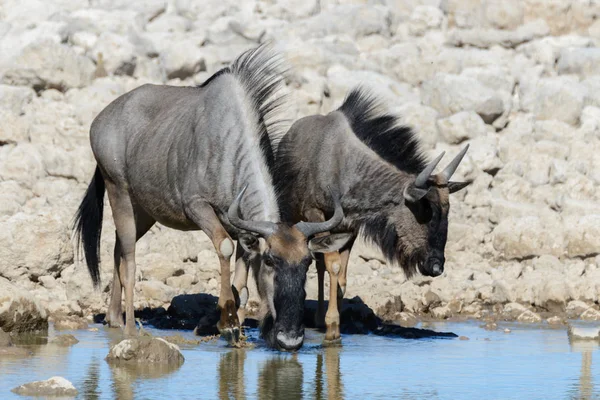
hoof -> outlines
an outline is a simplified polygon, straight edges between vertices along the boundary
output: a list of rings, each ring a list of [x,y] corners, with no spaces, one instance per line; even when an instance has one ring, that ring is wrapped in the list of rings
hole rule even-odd
[[[221,337],[227,341],[229,345],[231,345],[235,346],[239,343],[241,334],[241,331],[239,327],[234,327],[232,328],[225,328],[221,330],[220,331]]]
[[[125,325],[123,319],[119,320],[119,318],[112,318],[106,317],[104,321],[109,328],[120,328],[122,329]]]
[[[222,337],[230,344],[238,344],[241,332],[240,329],[240,324],[238,319],[237,312],[235,305],[232,301],[227,301],[225,305],[221,310],[221,317],[217,325],[217,327]]]

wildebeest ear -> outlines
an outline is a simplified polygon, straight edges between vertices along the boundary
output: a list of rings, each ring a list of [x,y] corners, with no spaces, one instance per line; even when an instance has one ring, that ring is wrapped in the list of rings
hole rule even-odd
[[[316,237],[310,240],[308,244],[309,250],[314,253],[328,253],[336,251],[343,247],[354,235],[351,233],[339,233],[337,234],[333,234],[321,237]]]
[[[403,194],[405,199],[409,202],[416,202],[420,200],[422,198],[428,193],[429,189],[425,189],[417,187],[413,184],[409,185],[405,189]]]
[[[255,254],[259,252],[259,239],[255,236],[251,234],[245,233],[241,233],[238,237],[238,242],[247,253]]]
[[[448,185],[449,193],[454,193],[459,191],[472,183],[472,181],[462,182],[454,182],[450,181],[452,182],[448,182]]]

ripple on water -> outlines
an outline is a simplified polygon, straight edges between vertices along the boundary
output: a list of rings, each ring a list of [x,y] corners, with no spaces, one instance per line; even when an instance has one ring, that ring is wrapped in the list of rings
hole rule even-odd
[[[21,398],[9,391],[20,384],[59,375],[68,379],[78,388],[80,399],[163,399],[166,392],[170,398],[186,399],[199,398],[300,399],[428,398],[441,399],[471,398],[502,399],[600,398],[600,353],[597,345],[571,346],[565,329],[532,328],[517,324],[507,324],[497,331],[486,331],[478,327],[478,323],[437,323],[432,328],[439,331],[450,331],[469,337],[468,341],[453,339],[407,339],[357,335],[343,336],[343,346],[325,347],[321,346],[322,334],[308,329],[304,347],[296,355],[269,350],[257,337],[257,330],[250,330],[249,339],[255,346],[251,350],[229,348],[220,340],[194,345],[180,345],[186,361],[180,368],[109,366],[105,361],[109,346],[120,339],[118,332],[97,325],[99,331],[71,331],[80,342],[70,347],[32,343],[25,345],[33,355],[0,359],[0,399]],[[156,336],[179,334],[188,339],[194,339],[192,332],[148,330]],[[510,335],[503,332],[505,327],[512,329]]]

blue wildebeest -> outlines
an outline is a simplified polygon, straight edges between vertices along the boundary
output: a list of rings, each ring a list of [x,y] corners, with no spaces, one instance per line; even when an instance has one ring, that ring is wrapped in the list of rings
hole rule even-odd
[[[305,117],[294,123],[288,132],[281,138],[276,156],[278,168],[276,185],[287,207],[284,213],[288,221],[305,220],[315,222],[324,220],[334,211],[325,190],[328,185],[342,195],[345,219],[334,231],[351,233],[354,237],[338,252],[331,253],[317,259],[319,298],[317,321],[322,320],[324,311],[324,271],[328,271],[330,278],[330,302],[325,318],[327,340],[339,339],[339,311],[346,286],[346,273],[349,254],[355,239],[360,233],[368,240],[381,249],[387,261],[401,265],[408,278],[418,270],[424,275],[435,277],[442,274],[445,260],[444,253],[448,229],[449,195],[467,186],[468,182],[451,182],[450,179],[467,151],[466,146],[440,174],[431,174],[443,156],[443,153],[429,164],[420,149],[419,140],[409,128],[401,126],[397,117],[379,111],[380,105],[376,98],[363,89],[353,89],[339,109],[328,114]]]
[[[267,131],[274,127],[276,110],[281,103],[277,94],[281,81],[281,62],[265,45],[242,54],[231,66],[219,71],[199,87],[179,87],[144,85],[115,99],[93,121],[90,132],[91,146],[98,166],[76,215],[75,230],[83,246],[89,271],[95,285],[99,283],[99,252],[104,192],[108,194],[116,229],[114,256],[115,267],[110,304],[106,319],[111,326],[123,326],[121,296],[124,288],[126,317],[125,334],[135,334],[134,311],[135,252],[136,242],[157,222],[177,230],[203,230],[214,244],[220,264],[221,278],[218,306],[222,312],[217,327],[225,338],[233,342],[238,341],[240,321],[248,295],[247,284],[248,268],[253,267],[264,309],[263,335],[272,346],[292,350],[302,345],[304,332],[302,323],[305,294],[304,283],[312,253],[334,251],[342,246],[351,236],[310,238],[315,234],[332,229],[344,217],[338,200],[334,217],[326,222],[289,225],[282,223],[272,175],[274,157]],[[230,258],[234,253],[233,239],[238,240],[235,281],[231,286]]]

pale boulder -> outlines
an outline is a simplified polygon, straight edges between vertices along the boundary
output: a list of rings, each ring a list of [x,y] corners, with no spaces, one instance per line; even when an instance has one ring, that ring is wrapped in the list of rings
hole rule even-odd
[[[111,347],[110,351],[106,359],[110,363],[118,363],[135,364],[139,363],[160,364],[179,366],[184,363],[184,357],[177,345],[170,343],[163,339],[143,336],[137,338],[124,340]]]
[[[2,81],[9,84],[27,86],[37,89],[55,88],[63,91],[73,87],[81,87],[90,83],[95,69],[93,62],[88,58],[77,54],[70,47],[50,41],[44,41],[28,45],[13,61],[11,65],[5,72]]]
[[[0,221],[0,242],[12,244],[8,246],[0,246],[0,269],[2,276],[14,279],[22,275],[35,277],[52,274],[58,274],[73,261],[73,252],[70,242],[70,232],[68,221],[63,214],[48,210],[35,215],[20,212],[7,219]]]
[[[444,13],[437,7],[424,5],[415,7],[408,22],[409,32],[416,36],[421,36],[428,30],[440,28],[444,20]]]
[[[560,76],[562,77],[544,78],[539,81],[536,88],[536,101],[532,111],[538,120],[559,120],[575,126],[578,122],[584,105],[584,101],[587,93],[586,88],[575,79],[569,76]]]
[[[597,214],[582,216],[570,216],[565,218],[566,236],[566,246],[567,252],[570,257],[585,257],[596,254],[600,248],[600,215]]]
[[[554,230],[552,226],[548,226],[547,223],[536,216],[528,216],[521,218],[508,218],[500,222],[493,231],[493,245],[495,250],[499,252],[500,256],[506,259],[519,259],[546,254],[552,254],[558,256],[562,256],[564,251],[564,240],[561,232]]]
[[[151,301],[157,302],[161,305],[170,302],[175,295],[177,295],[177,291],[173,288],[161,282],[157,281],[143,281],[136,284],[136,286],[142,295],[146,300]]]
[[[524,15],[524,8],[522,0],[483,0],[482,2],[483,12],[487,23],[496,28],[503,29],[514,29],[518,27],[523,23]]]
[[[78,391],[70,381],[62,377],[53,377],[45,381],[37,381],[21,385],[13,389],[12,392],[24,396],[29,396],[44,397],[49,396],[72,397],[77,396]]]
[[[46,331],[48,328],[48,316],[46,310],[42,308],[38,301],[31,294],[24,290],[19,288],[3,277],[0,277],[0,329],[6,332],[24,333]]]
[[[586,77],[592,75],[600,75],[600,48],[576,48],[566,48],[561,50],[557,66],[558,72],[561,74],[575,74],[581,77]]]
[[[476,80],[472,78],[462,76],[439,73],[432,79],[427,81],[423,84],[422,95],[423,102],[437,110],[441,116],[448,116],[463,111],[474,110],[486,123],[490,123],[504,113],[504,104],[502,99],[496,92],[480,83]]]
[[[454,144],[458,144],[462,142],[484,134],[486,133],[486,127],[484,122],[478,114],[473,111],[463,111],[449,117],[438,120],[438,128],[441,136],[447,143]]]

